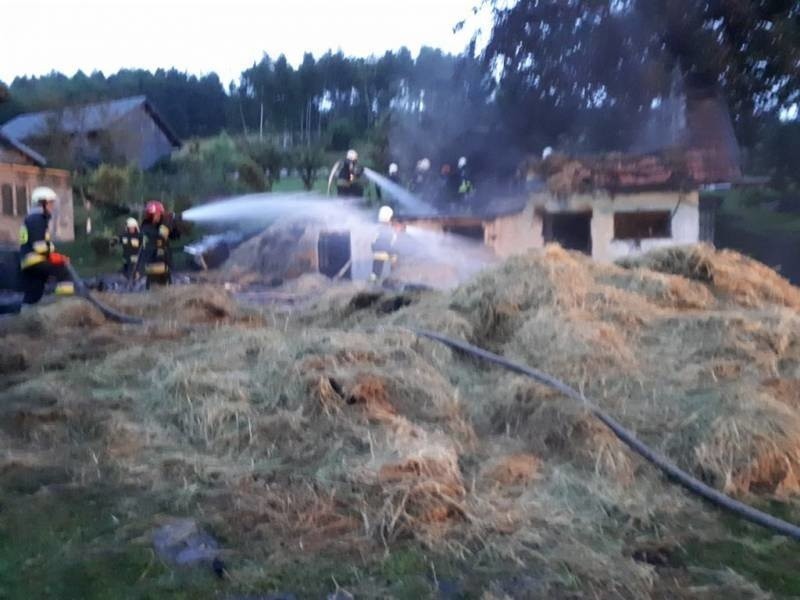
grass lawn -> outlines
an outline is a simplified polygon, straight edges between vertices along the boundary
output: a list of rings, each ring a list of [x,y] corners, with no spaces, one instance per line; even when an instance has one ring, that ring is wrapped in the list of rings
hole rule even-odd
[[[740,221],[740,226],[755,233],[784,232],[800,232],[800,210],[796,212],[777,211],[772,209],[770,205],[776,204],[784,195],[770,189],[751,188],[730,190],[723,195],[723,202],[720,209],[719,216]]]

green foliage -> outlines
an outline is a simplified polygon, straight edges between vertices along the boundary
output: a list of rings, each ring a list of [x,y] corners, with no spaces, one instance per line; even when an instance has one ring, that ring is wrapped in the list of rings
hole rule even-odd
[[[111,253],[111,247],[109,238],[105,237],[92,237],[89,242],[92,250],[98,258],[107,258]]]
[[[238,175],[242,183],[252,191],[257,192],[267,191],[267,179],[265,176],[264,171],[259,165],[249,158],[245,158],[239,165],[238,170]]]
[[[344,119],[340,119],[331,124],[328,134],[330,138],[329,149],[344,152],[350,148],[357,134],[354,126],[351,121]]]
[[[740,127],[746,126],[755,111],[772,112],[799,100],[800,72],[796,67],[800,58],[800,28],[796,2],[764,0],[745,2],[708,2],[704,0],[578,0],[566,3],[560,0],[522,0],[511,4],[494,0],[495,22],[485,54],[485,66],[493,71],[502,65],[495,98],[511,137],[523,141],[534,133],[540,136],[540,144],[560,143],[565,135],[575,141],[592,134],[609,149],[610,141],[623,151],[652,100],[668,92],[672,72],[677,66],[688,82],[705,86],[722,85]],[[596,113],[587,124],[596,124],[598,117],[605,121],[600,131],[588,132],[582,114]]]
[[[87,193],[92,200],[99,205],[115,205],[124,204],[129,196],[131,182],[136,176],[134,167],[120,167],[103,164],[88,176]]]
[[[796,121],[785,122],[775,119],[764,124],[761,135],[762,139],[755,152],[756,160],[756,167],[761,171],[766,172],[772,177],[773,183],[779,190],[800,193],[800,122]]]
[[[252,139],[244,137],[239,140],[239,148],[246,155],[259,167],[264,178],[264,189],[271,190],[275,182],[280,180],[280,176],[281,168],[286,165],[288,158],[279,148],[270,142],[262,139]]]

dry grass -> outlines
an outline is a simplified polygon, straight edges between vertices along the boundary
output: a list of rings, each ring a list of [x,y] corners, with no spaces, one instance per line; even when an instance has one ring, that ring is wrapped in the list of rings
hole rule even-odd
[[[549,246],[545,251],[514,258],[449,294],[417,292],[399,302],[389,292],[363,303],[359,286],[343,285],[326,291],[310,309],[247,311],[216,286],[173,288],[150,294],[106,297],[117,309],[153,317],[145,328],[121,327],[102,321],[92,308],[77,301],[56,302],[0,324],[2,333],[15,347],[0,363],[0,435],[8,456],[29,456],[45,462],[58,452],[79,482],[105,479],[161,490],[175,502],[192,504],[231,540],[262,555],[346,551],[376,554],[410,543],[477,562],[492,561],[533,569],[550,593],[637,598],[670,595],[672,577],[631,557],[640,543],[657,543],[666,531],[680,544],[686,519],[715,532],[714,515],[668,486],[581,407],[527,380],[488,369],[408,332],[406,325],[422,326],[467,339],[544,370],[581,389],[643,438],[718,488],[743,497],[796,498],[800,468],[800,323],[798,291],[751,261],[702,248],[648,257],[634,266],[600,266],[581,256]],[[752,584],[726,581],[713,590],[744,589]]]

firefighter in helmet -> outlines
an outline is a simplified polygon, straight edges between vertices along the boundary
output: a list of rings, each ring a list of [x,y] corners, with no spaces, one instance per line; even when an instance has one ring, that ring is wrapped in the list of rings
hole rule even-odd
[[[431,167],[431,161],[427,158],[422,158],[416,163],[414,175],[410,187],[412,192],[420,196],[427,196],[431,191],[431,175],[430,171]]]
[[[358,154],[355,150],[351,149],[347,151],[346,157],[341,166],[337,175],[337,194],[340,196],[362,197],[364,192],[364,186],[362,182],[363,169],[358,162]]]
[[[159,285],[168,285],[172,283],[172,256],[169,241],[177,239],[180,235],[175,225],[173,215],[167,214],[162,202],[155,200],[151,200],[146,204],[141,231],[142,240],[143,244],[139,259],[142,263],[147,279],[147,288],[154,284]]]
[[[120,234],[112,239],[112,245],[120,244],[122,251],[123,259],[122,272],[125,277],[130,280],[136,276],[137,272],[137,264],[142,246],[142,234],[140,230],[138,222],[135,218],[129,217],[126,221],[125,230]]]
[[[462,155],[459,159],[457,164],[458,168],[458,187],[457,191],[458,195],[462,199],[472,195],[474,189],[468,169],[468,162],[466,157]]]
[[[392,219],[395,213],[390,206],[382,206],[378,212],[379,231],[372,245],[373,257],[373,266],[370,281],[376,281],[381,280],[388,276],[392,264],[396,263],[397,257],[395,246],[397,239],[397,235],[392,225]]]
[[[20,253],[21,281],[23,289],[23,305],[31,305],[37,303],[43,296],[47,282],[52,278],[56,280],[55,295],[72,295],[75,291],[71,276],[67,267],[69,259],[56,251],[51,239],[50,222],[58,202],[58,195],[49,187],[38,187],[33,190],[31,197],[33,207],[25,219],[20,229]]]

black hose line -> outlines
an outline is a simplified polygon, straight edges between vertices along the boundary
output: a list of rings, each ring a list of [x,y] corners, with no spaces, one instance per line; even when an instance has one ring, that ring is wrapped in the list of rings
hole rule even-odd
[[[66,267],[73,282],[76,290],[76,295],[84,299],[94,306],[108,319],[118,323],[140,325],[144,323],[143,319],[123,314],[105,305],[95,298],[90,292],[88,288],[72,265],[68,263]]]
[[[535,369],[514,362],[461,340],[453,339],[432,331],[412,329],[418,335],[439,342],[449,347],[523,375],[560,392],[566,396],[582,403],[624,443],[635,452],[656,466],[671,479],[690,491],[717,506],[727,510],[744,519],[800,542],[800,527],[768,514],[732,498],[709,486],[678,467],[666,457],[646,445],[620,423],[593,404],[582,394],[556,378]]]

